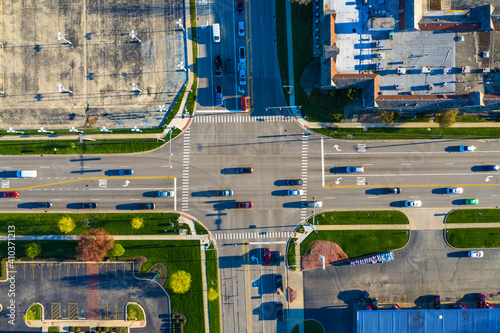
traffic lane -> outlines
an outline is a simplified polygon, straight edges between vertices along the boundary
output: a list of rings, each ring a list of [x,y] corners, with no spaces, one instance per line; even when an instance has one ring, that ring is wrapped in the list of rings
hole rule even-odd
[[[443,302],[454,302],[473,293],[484,292],[488,295],[496,295],[495,284],[495,268],[500,258],[497,250],[488,250],[488,260],[476,259],[466,257],[466,251],[450,248],[444,243],[442,231],[412,231],[410,241],[405,248],[394,252],[395,260],[384,264],[353,266],[328,266],[325,270],[317,269],[304,272],[304,297],[306,318],[316,319],[328,327],[336,327],[340,324],[346,332],[352,330],[353,308],[363,290],[369,291],[372,297],[378,297],[379,304],[408,303],[428,307],[425,296],[440,294]],[[477,272],[485,269],[485,276],[478,279]],[[476,308],[471,302],[468,306]],[[492,303],[497,301],[495,296]]]

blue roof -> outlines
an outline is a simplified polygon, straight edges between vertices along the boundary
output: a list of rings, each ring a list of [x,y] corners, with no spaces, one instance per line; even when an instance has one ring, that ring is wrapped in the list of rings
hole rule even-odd
[[[461,309],[431,310],[422,310],[391,310],[357,311],[357,333],[377,333],[381,332],[388,333],[467,333],[473,332],[480,333],[500,332],[500,309]]]

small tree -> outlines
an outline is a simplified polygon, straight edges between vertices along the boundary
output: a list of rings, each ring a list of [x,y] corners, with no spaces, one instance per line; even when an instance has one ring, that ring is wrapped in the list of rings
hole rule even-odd
[[[75,229],[76,225],[75,221],[70,217],[69,216],[65,216],[61,218],[58,223],[58,226],[61,232],[68,234],[72,232]]]
[[[113,237],[109,235],[107,231],[101,228],[97,228],[84,233],[79,236],[80,241],[76,249],[77,254],[79,258],[85,261],[94,261],[98,262],[102,260],[107,253],[114,247],[114,241]]]
[[[124,254],[125,250],[121,244],[117,243],[115,243],[114,247],[111,249],[109,254],[112,256],[120,256]]]
[[[174,293],[179,294],[184,294],[188,292],[189,291],[192,279],[190,273],[181,270],[174,273],[172,275],[170,279],[170,287]]]
[[[144,219],[139,217],[136,217],[132,219],[131,224],[132,228],[135,229],[139,229],[143,227],[144,223]]]
[[[456,109],[449,109],[444,113],[439,115],[436,119],[439,124],[440,128],[449,128],[456,122],[456,118],[458,114],[458,110]]]
[[[33,259],[38,256],[41,252],[41,247],[36,243],[30,243],[26,248],[25,253],[28,258]]]
[[[394,114],[393,112],[389,113],[387,111],[383,111],[381,112],[380,113],[380,118],[384,121],[385,121],[388,126],[390,126],[393,124],[394,120]]]
[[[219,295],[218,291],[216,290],[212,287],[211,286],[208,292],[208,300],[210,301],[214,301],[218,299]]]

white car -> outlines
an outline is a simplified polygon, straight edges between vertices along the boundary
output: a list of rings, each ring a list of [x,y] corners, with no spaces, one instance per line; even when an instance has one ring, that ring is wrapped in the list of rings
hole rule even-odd
[[[471,146],[463,145],[459,147],[459,151],[461,152],[465,152],[469,151],[471,152],[476,150],[476,147],[472,145]]]
[[[246,86],[246,76],[245,69],[241,69],[240,71],[239,80],[240,85],[244,86],[245,84]]]
[[[315,207],[319,208],[322,207],[322,201],[309,201],[305,204],[307,204],[307,207]]]
[[[408,207],[420,207],[422,206],[422,202],[419,200],[409,200],[405,201],[405,206]]]
[[[300,190],[288,190],[288,196],[296,196],[301,195],[303,194],[303,190],[299,189]]]
[[[468,257],[475,258],[482,258],[483,256],[483,251],[469,251],[468,253]]]
[[[459,187],[455,188],[447,188],[446,191],[447,194],[462,194],[463,192],[463,188]]]
[[[239,21],[238,26],[238,34],[240,37],[244,37],[245,33],[244,27],[244,23],[243,21]]]
[[[158,193],[158,197],[173,197],[175,196],[175,192],[173,191],[159,191]]]

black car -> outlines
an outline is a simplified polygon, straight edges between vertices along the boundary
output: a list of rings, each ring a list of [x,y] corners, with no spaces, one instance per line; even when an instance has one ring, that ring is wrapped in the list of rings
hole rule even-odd
[[[239,14],[243,14],[244,12],[244,4],[243,0],[237,0],[237,13]]]
[[[281,255],[279,251],[274,251],[273,253],[273,257],[274,263],[278,266],[280,265],[281,259]]]
[[[153,203],[141,203],[140,205],[140,209],[144,209],[151,210],[155,209],[155,204]]]
[[[283,292],[283,278],[281,274],[277,274],[276,277],[276,287],[277,293]]]
[[[433,305],[435,309],[439,309],[441,308],[441,304],[440,295],[434,295],[433,300]]]
[[[283,303],[279,302],[276,305],[276,317],[278,321],[282,321],[284,320],[284,316]]]
[[[386,188],[385,191],[386,194],[399,194],[401,193],[401,189],[399,188]]]
[[[93,209],[97,208],[97,204],[95,203],[81,203],[81,208],[84,209]]]
[[[359,300],[358,299],[358,304],[360,304],[360,305],[367,302],[367,301],[369,297],[369,292],[365,291],[364,291],[361,296]]]
[[[219,55],[218,54],[215,58],[215,75],[219,77],[222,76],[222,57]]]
[[[245,167],[243,168],[236,168],[236,171],[238,174],[253,173],[253,168],[249,167]]]
[[[50,202],[38,202],[36,205],[37,208],[50,208],[52,207],[52,203]]]
[[[303,185],[303,181],[300,179],[291,179],[287,180],[287,185],[290,186],[298,186]]]
[[[370,302],[371,304],[372,309],[374,310],[378,310],[378,299],[376,298],[372,298]]]

